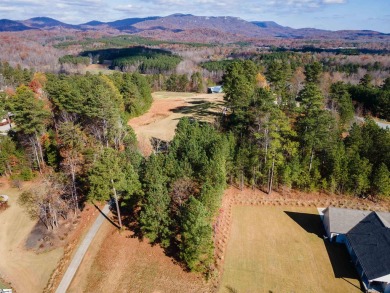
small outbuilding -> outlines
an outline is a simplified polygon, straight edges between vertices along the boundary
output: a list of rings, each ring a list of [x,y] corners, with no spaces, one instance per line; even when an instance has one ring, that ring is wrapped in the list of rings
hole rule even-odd
[[[209,94],[218,93],[223,93],[223,89],[222,86],[218,85],[219,86],[208,87],[208,92]]]

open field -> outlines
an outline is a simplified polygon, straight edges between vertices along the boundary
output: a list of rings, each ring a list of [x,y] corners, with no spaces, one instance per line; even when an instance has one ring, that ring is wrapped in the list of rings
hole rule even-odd
[[[321,237],[324,233],[322,224],[315,208],[255,206],[234,206],[232,210],[232,223],[230,239],[227,247],[224,268],[219,292],[350,292],[360,292],[360,285],[353,267],[349,262],[348,255],[344,247],[327,244]]]
[[[152,94],[154,101],[149,111],[145,114],[139,117],[131,119],[128,124],[132,127],[137,135],[138,140],[140,144],[141,150],[146,150],[143,152],[149,155],[151,151],[150,138],[154,137],[162,140],[169,141],[173,139],[175,130],[178,122],[181,117],[186,116],[194,117],[203,121],[213,121],[216,114],[221,112],[223,105],[223,94],[205,94],[187,93],[165,92],[156,92]]]
[[[17,203],[17,199],[21,191],[9,187],[7,184],[0,188],[0,194],[5,194],[9,196],[9,208],[0,213],[0,275],[7,281],[11,283],[13,288],[18,292],[29,293],[42,292],[50,276],[57,264],[63,253],[63,249],[59,248],[40,254],[25,249],[25,242],[30,232],[36,224],[36,221],[31,220],[22,208]],[[29,186],[26,183],[26,188]]]
[[[210,292],[209,285],[205,284],[201,276],[184,271],[182,267],[174,263],[173,259],[165,255],[164,251],[158,245],[154,246],[149,245],[147,240],[141,241],[137,238],[133,238],[133,233],[129,231],[124,231],[121,233],[107,221],[102,225],[89,249],[76,274],[67,292],[71,293],[80,292],[159,292]]]
[[[83,71],[83,73],[89,72],[93,74],[100,74],[98,73],[107,74],[112,74],[117,71],[109,69],[109,65],[111,64],[90,64],[92,65],[88,65]]]

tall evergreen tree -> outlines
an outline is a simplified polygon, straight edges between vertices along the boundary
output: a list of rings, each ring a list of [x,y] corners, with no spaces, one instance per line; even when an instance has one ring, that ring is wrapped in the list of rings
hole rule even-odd
[[[119,196],[125,196],[128,191],[134,189],[130,186],[133,181],[128,181],[126,177],[126,173],[123,169],[122,164],[122,160],[118,152],[110,148],[105,148],[99,159],[95,163],[90,170],[88,178],[90,189],[87,197],[91,200],[104,201],[113,198],[115,202],[118,218],[120,228],[122,228],[122,224],[119,203]]]
[[[181,250],[181,257],[187,265],[190,270],[201,272],[207,272],[210,268],[213,258],[213,249],[212,230],[207,209],[202,204],[202,203],[193,197],[190,197],[187,206],[183,220],[180,246]]]
[[[354,109],[351,98],[346,85],[340,82],[336,82],[338,83],[332,84],[330,92],[330,96],[332,100],[337,105],[335,105],[340,117],[340,122],[342,126],[345,126],[354,116]]]
[[[32,150],[32,152],[38,167],[41,171],[41,167],[45,165],[43,150],[41,142],[41,136],[45,131],[50,118],[50,113],[47,108],[48,108],[42,100],[35,96],[31,90],[25,86],[20,86],[17,90],[15,96],[11,100],[11,109],[14,115],[13,119],[16,125],[15,130],[22,135],[28,138],[28,142]]]
[[[319,83],[319,79],[322,72],[322,64],[316,61],[312,63],[310,63],[305,65],[305,72],[304,70],[305,78],[307,83],[314,83],[318,84]]]
[[[167,178],[164,173],[162,157],[152,155],[146,163],[145,172],[143,177],[144,191],[144,197],[141,202],[141,210],[139,218],[141,229],[145,236],[147,236],[151,242],[155,242],[160,241],[163,247],[168,247],[170,243],[170,239],[171,233],[169,227],[171,222],[169,212],[170,199],[167,187]]]
[[[384,163],[382,163],[374,174],[373,186],[375,190],[376,193],[383,196],[390,196],[390,172],[387,167]]]

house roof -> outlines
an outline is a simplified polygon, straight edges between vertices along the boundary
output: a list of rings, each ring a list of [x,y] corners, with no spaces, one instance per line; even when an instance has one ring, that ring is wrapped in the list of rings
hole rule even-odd
[[[329,207],[322,212],[329,217],[329,232],[332,233],[345,234],[358,224],[362,220],[372,212],[370,211],[366,211],[349,209],[343,208]]]
[[[386,212],[376,212],[376,213],[380,218],[383,224],[388,228],[390,228],[390,213]]]
[[[222,91],[222,86],[219,85],[217,86],[208,87],[208,89],[214,92],[218,92]]]
[[[371,281],[386,276],[390,275],[390,228],[382,221],[383,213],[371,212],[346,234],[347,238],[361,265],[367,278]]]

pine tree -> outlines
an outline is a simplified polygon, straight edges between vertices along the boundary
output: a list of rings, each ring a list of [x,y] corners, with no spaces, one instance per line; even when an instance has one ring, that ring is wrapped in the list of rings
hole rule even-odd
[[[162,164],[162,160],[157,156],[151,156],[146,164],[145,173],[143,177],[144,189],[144,197],[141,202],[141,210],[139,220],[141,226],[141,230],[144,234],[152,243],[160,241],[163,247],[169,246],[170,240],[170,229],[169,231],[170,219],[169,211],[170,199],[167,187],[167,178],[165,177]]]
[[[42,144],[41,143],[41,136],[44,132],[50,117],[50,113],[42,100],[34,96],[34,94],[30,89],[25,86],[20,86],[17,90],[15,95],[11,101],[11,109],[14,115],[13,119],[16,125],[15,130],[19,133],[27,137],[33,153],[33,155],[40,171],[43,165],[45,165]]]
[[[330,95],[331,99],[335,102],[336,106],[336,108],[340,116],[340,121],[342,126],[345,126],[347,122],[349,122],[354,116],[354,109],[351,98],[346,85],[340,82],[339,82],[337,83],[336,83],[331,86]]]
[[[322,64],[316,61],[310,64],[305,65],[305,73],[304,71],[306,82],[309,83],[319,83],[320,74],[322,73]]]
[[[390,173],[387,167],[384,163],[382,163],[377,170],[374,175],[373,185],[376,193],[383,196],[390,196]]]
[[[181,251],[180,255],[191,271],[206,272],[208,271],[213,259],[213,249],[212,230],[207,209],[202,205],[203,204],[192,196],[188,201],[187,206],[183,220],[182,228],[181,241],[180,247]]]
[[[88,179],[90,187],[88,198],[91,200],[106,201],[112,198],[114,199],[116,206],[119,224],[119,227],[122,228],[122,224],[119,205],[119,196],[129,189],[125,173],[121,166],[122,166],[122,161],[117,151],[110,148],[105,148],[101,156],[92,167],[89,173]]]

